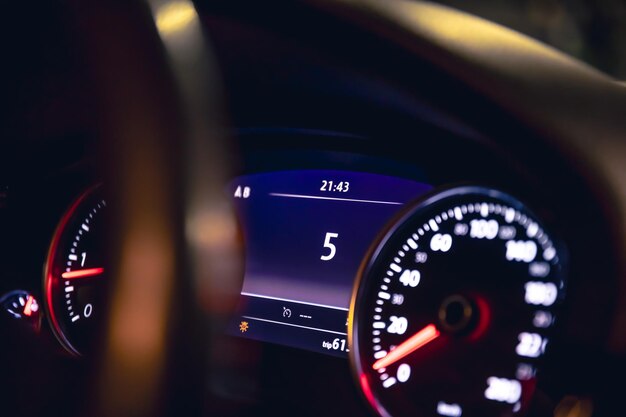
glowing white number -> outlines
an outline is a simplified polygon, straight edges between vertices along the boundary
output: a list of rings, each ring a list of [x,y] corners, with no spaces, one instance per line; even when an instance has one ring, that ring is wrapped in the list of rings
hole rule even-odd
[[[525,381],[535,377],[536,373],[536,371],[534,367],[528,364],[519,364],[519,365],[516,371],[516,378],[519,380]]]
[[[324,248],[328,248],[330,252],[326,255],[322,255],[320,258],[321,260],[326,261],[333,259],[336,253],[336,247],[332,242],[331,244],[331,239],[336,238],[338,237],[338,233],[332,233],[328,232],[326,234],[323,246]]]
[[[537,252],[537,247],[534,241],[506,241],[506,259],[510,261],[512,260],[516,261],[520,261],[528,263],[534,260],[536,256]]]
[[[84,312],[84,317],[87,318],[91,316],[93,309],[92,304],[87,304],[84,308],[83,314]]]
[[[402,383],[406,382],[410,378],[411,370],[410,366],[406,364],[402,364],[398,367],[397,374],[397,380]]]
[[[427,261],[428,257],[427,253],[423,252],[416,252],[415,257],[415,262],[418,263],[424,263]]]
[[[237,186],[237,187],[234,193],[234,197],[237,198],[241,198],[248,199],[251,193],[251,188],[247,186],[246,186],[242,188],[241,186]]]
[[[533,320],[533,324],[535,327],[542,328],[547,328],[553,323],[554,319],[551,313],[550,312],[542,311],[537,311],[534,316]]]
[[[516,234],[516,230],[515,227],[511,226],[501,226],[499,230],[499,237],[504,240],[509,240],[514,238]]]
[[[85,262],[86,258],[86,252],[82,252],[81,255],[81,267],[84,267]]]
[[[454,228],[454,234],[458,236],[463,236],[467,235],[469,229],[467,224],[461,223],[457,223]]]
[[[472,220],[470,223],[470,237],[480,239],[487,238],[485,239],[491,240],[495,238],[498,234],[499,226],[498,222],[494,220]]]
[[[452,417],[462,417],[462,408],[457,404],[450,404],[440,401],[437,405],[437,411],[441,416]]]
[[[405,286],[415,287],[419,284],[421,276],[419,271],[417,270],[405,270],[400,277],[400,282]]]
[[[391,316],[390,319],[391,322],[388,327],[387,330],[389,333],[401,335],[405,333],[408,327],[408,323],[407,319],[403,317]]]
[[[545,277],[549,275],[550,271],[550,266],[548,263],[544,262],[534,262],[529,265],[529,274],[534,277]]]
[[[527,304],[549,306],[554,304],[558,295],[558,290],[555,284],[550,282],[542,282],[530,281],[525,284],[525,300]]]
[[[396,305],[402,305],[404,301],[404,296],[401,294],[395,294],[395,293],[392,295],[391,304]]]
[[[440,234],[438,233],[433,236],[430,243],[430,247],[432,251],[436,251],[447,252],[449,251],[452,245],[452,237],[448,234]]]
[[[518,337],[519,343],[516,348],[516,353],[521,356],[534,358],[538,357],[544,353],[547,342],[547,339],[543,339],[540,334],[521,332]]]
[[[511,380],[503,378],[489,377],[487,381],[488,386],[484,393],[486,398],[490,400],[512,404],[516,403],[521,398],[522,388],[520,382],[516,380]]]

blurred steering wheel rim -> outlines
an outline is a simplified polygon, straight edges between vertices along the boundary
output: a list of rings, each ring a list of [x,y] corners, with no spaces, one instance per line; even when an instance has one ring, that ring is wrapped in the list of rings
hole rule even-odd
[[[108,318],[102,331],[101,350],[88,360],[95,376],[91,379],[93,400],[87,403],[86,415],[140,415],[200,414],[202,410],[207,356],[206,329],[219,326],[220,306],[212,305],[216,299],[234,299],[229,292],[236,287],[234,276],[215,290],[212,267],[224,269],[224,265],[215,266],[215,252],[233,267],[237,262],[234,230],[206,234],[212,222],[229,222],[231,214],[220,195],[230,160],[223,157],[222,145],[214,132],[221,121],[219,89],[208,48],[193,4],[185,0],[165,1],[113,0],[104,2],[70,2],[84,36],[83,43],[96,92],[99,127],[98,148],[101,176],[107,185],[111,218],[109,247],[111,255],[111,286]],[[209,315],[200,314],[197,302],[203,293],[206,299],[202,307]]]

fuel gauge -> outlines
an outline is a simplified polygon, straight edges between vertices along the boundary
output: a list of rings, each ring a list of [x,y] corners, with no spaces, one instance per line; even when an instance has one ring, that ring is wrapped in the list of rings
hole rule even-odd
[[[40,309],[39,304],[34,296],[28,292],[23,290],[16,290],[5,294],[0,299],[0,305],[5,312],[13,318],[25,321],[35,330],[39,330],[40,318]]]

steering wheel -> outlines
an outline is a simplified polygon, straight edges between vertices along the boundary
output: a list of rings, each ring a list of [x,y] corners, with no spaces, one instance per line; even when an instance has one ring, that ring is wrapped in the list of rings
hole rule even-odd
[[[190,415],[201,410],[205,371],[208,329],[219,328],[221,318],[234,298],[238,264],[234,223],[221,190],[231,159],[225,157],[224,142],[217,135],[221,122],[218,78],[194,6],[188,1],[125,1],[73,3],[85,34],[85,47],[100,105],[100,165],[111,199],[111,269],[113,277],[108,320],[102,332],[102,349],[94,357],[93,400],[88,403],[86,415]]]

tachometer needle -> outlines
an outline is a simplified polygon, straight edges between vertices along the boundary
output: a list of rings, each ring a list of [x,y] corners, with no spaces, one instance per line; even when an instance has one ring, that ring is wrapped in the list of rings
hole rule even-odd
[[[104,272],[104,268],[92,268],[80,270],[70,271],[62,273],[61,277],[64,279],[71,279],[84,278],[102,274]]]
[[[387,367],[403,358],[437,338],[441,334],[434,324],[430,324],[415,334],[392,350],[384,357],[376,361],[373,365],[373,369],[376,370]]]

